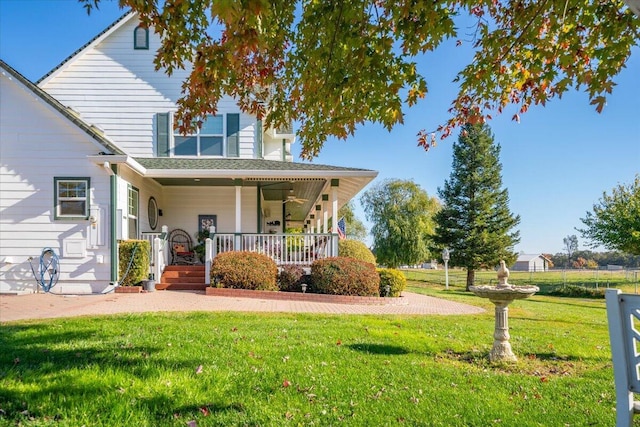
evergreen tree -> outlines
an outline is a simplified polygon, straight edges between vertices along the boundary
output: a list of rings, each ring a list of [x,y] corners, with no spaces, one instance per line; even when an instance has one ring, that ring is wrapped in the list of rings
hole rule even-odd
[[[489,126],[480,124],[465,124],[457,141],[453,146],[453,157],[452,172],[443,189],[439,188],[438,192],[444,206],[435,216],[436,223],[434,241],[438,248],[448,247],[450,251],[450,265],[467,268],[467,291],[474,283],[476,270],[483,268],[493,268],[502,258],[509,264],[515,261],[517,255],[513,252],[514,245],[519,242],[519,231],[511,231],[520,221],[520,217],[512,215],[508,207],[509,198],[507,189],[502,189],[501,166],[499,160],[500,146],[495,144]]]

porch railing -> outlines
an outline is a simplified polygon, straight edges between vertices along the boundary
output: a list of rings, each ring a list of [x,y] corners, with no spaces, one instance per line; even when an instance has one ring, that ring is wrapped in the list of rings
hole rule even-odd
[[[310,266],[315,260],[338,255],[338,235],[326,233],[280,234],[216,233],[205,241],[205,275],[206,283],[209,284],[211,260],[219,253],[234,251],[248,251],[262,253],[272,258],[278,266],[291,265]]]

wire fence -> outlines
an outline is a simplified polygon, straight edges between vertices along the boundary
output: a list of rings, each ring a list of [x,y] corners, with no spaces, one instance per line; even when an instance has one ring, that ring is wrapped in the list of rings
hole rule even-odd
[[[570,286],[577,286],[591,289],[610,288],[608,287],[625,288],[626,292],[632,289],[637,293],[639,289],[640,270],[636,269],[610,270],[586,270],[555,269],[544,272],[540,271],[533,272],[511,271],[508,282],[514,285],[534,285],[539,287],[543,290],[550,290]],[[433,270],[423,269],[405,269],[404,272],[408,280],[414,280],[444,286],[446,282],[444,269]],[[467,280],[467,270],[449,268],[448,272],[449,286],[456,287],[465,287]],[[482,270],[475,273],[474,285],[497,285],[497,273],[491,270]]]

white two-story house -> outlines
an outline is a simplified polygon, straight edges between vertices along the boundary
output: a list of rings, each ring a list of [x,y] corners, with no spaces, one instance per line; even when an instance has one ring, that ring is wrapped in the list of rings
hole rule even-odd
[[[290,148],[295,138],[292,129],[266,129],[256,117],[243,113],[231,97],[219,103],[217,115],[206,117],[200,130],[188,136],[174,131],[173,120],[186,71],[177,70],[171,77],[154,69],[153,58],[161,41],[153,31],[140,26],[136,14],[129,12],[34,84],[2,61],[0,67],[0,292],[33,292],[37,285],[27,258],[37,258],[45,248],[51,248],[59,257],[59,281],[52,291],[62,293],[108,292],[118,281],[118,242],[128,239],[156,239],[163,230],[181,229],[194,238],[201,229],[215,230],[216,250],[259,250],[279,239],[288,239],[287,229],[301,229],[309,244],[321,235],[329,240],[327,255],[336,255],[337,241],[336,219],[337,211],[378,175],[376,171],[293,162]],[[280,263],[310,261],[301,255],[285,257],[281,252],[273,258]],[[165,253],[166,264],[173,262]]]

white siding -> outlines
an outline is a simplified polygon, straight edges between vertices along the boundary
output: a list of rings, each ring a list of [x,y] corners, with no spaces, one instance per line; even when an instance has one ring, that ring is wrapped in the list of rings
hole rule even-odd
[[[159,217],[156,229],[152,230],[149,224],[148,215],[148,202],[150,197],[154,197],[158,205],[159,209],[163,208],[164,202],[162,188],[154,179],[145,179],[125,168],[121,168],[119,172],[118,181],[117,209],[122,209],[123,214],[127,214],[128,202],[128,184],[138,189],[139,193],[139,216],[138,220],[140,233],[153,231],[160,232],[163,224],[163,217]],[[123,234],[126,240],[128,233],[126,219],[123,219]]]
[[[134,50],[133,45],[133,32],[139,21],[134,18],[125,23],[92,49],[86,51],[42,83],[41,87],[61,102],[79,112],[84,120],[101,128],[123,151],[134,157],[153,157],[155,114],[175,111],[177,101],[181,95],[181,83],[190,73],[186,70],[175,69],[171,78],[161,71],[155,71],[153,60],[160,43],[159,37],[151,30],[149,36],[150,50]],[[256,118],[242,113],[240,121],[240,157],[255,158],[255,132]],[[225,97],[218,105],[218,113],[238,113],[239,108],[231,97]]]
[[[235,187],[195,187],[169,186],[163,188],[163,197],[164,203],[161,207],[164,215],[160,220],[162,225],[168,225],[170,230],[177,228],[185,229],[195,240],[195,234],[198,230],[198,215],[217,215],[217,233],[233,233],[235,229]],[[257,187],[243,187],[241,204],[242,214],[242,233],[257,233]]]
[[[0,74],[0,207],[0,292],[30,292],[35,290],[35,281],[27,259],[33,256],[35,266],[44,247],[51,247],[60,257],[60,281],[53,291],[58,292],[97,292],[107,286],[110,278],[110,252],[108,239],[104,239],[101,246],[90,247],[89,236],[89,220],[54,220],[54,177],[87,177],[91,179],[90,206],[103,208],[105,216],[99,223],[98,227],[108,227],[109,221],[108,217],[110,198],[109,176],[107,171],[88,160],[87,156],[96,154],[101,148],[95,141],[17,81],[4,74]],[[86,258],[69,258],[62,253],[65,241],[70,239],[87,242]],[[98,257],[102,258],[102,263],[97,262]]]
[[[275,140],[271,138],[265,134],[263,137],[263,158],[267,160],[283,160],[283,144],[281,139]]]

